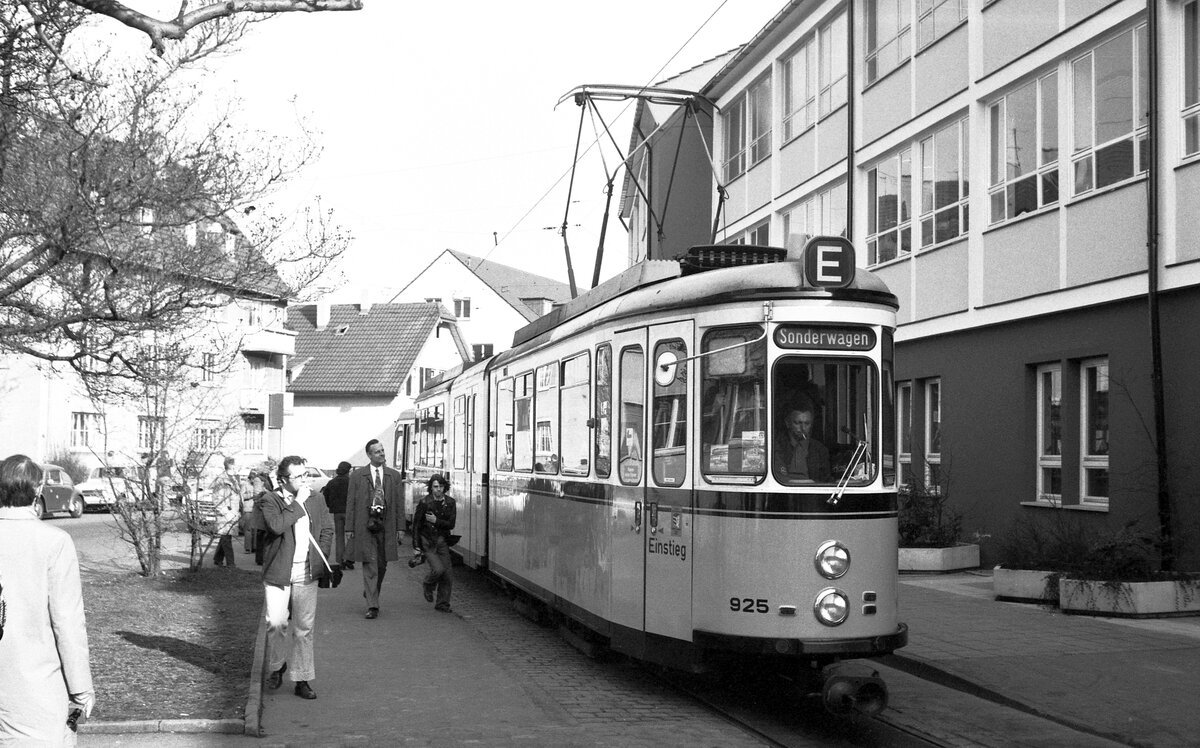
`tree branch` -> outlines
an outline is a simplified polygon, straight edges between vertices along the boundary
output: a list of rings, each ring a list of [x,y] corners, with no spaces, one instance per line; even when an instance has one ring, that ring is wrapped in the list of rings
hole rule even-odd
[[[271,14],[289,12],[312,12],[357,11],[363,8],[363,0],[224,0],[220,2],[210,2],[192,11],[186,11],[186,3],[181,6],[180,14],[170,21],[158,19],[130,8],[117,0],[67,0],[73,4],[92,12],[110,17],[129,27],[146,33],[150,38],[152,47],[159,56],[165,54],[165,40],[181,40],[194,27],[216,19],[242,13]]]

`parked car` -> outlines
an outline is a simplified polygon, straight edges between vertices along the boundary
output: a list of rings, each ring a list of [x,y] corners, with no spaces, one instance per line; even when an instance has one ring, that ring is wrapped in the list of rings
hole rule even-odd
[[[306,473],[309,478],[309,486],[311,491],[316,493],[320,491],[336,473],[335,471],[323,469],[310,465],[305,465]]]
[[[78,491],[82,494],[85,510],[111,509],[118,501],[131,497],[132,470],[124,467],[98,466],[90,470],[86,479],[77,486]]]
[[[73,518],[80,518],[84,509],[84,499],[66,471],[57,465],[43,463],[40,466],[43,472],[43,480],[39,490],[39,494],[34,503],[34,509],[40,519],[56,513],[67,513]]]

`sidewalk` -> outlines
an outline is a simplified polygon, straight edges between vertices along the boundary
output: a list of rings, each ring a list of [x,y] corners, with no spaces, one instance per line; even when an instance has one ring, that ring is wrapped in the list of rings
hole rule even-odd
[[[990,571],[946,575],[901,577],[902,618],[910,627],[910,643],[888,660],[891,664],[1001,703],[1015,706],[1098,738],[1088,744],[1103,745],[1107,738],[1119,744],[1145,746],[1198,746],[1200,735],[1194,723],[1200,699],[1200,617],[1141,620],[1069,616],[1047,607],[993,600]],[[1043,732],[1022,745],[1057,745],[1057,737]],[[891,715],[907,708],[893,693]],[[969,745],[994,743],[956,743],[950,735],[940,735],[941,742]],[[1080,745],[1077,737],[1062,745]]]
[[[419,580],[425,567],[410,570],[403,561],[389,565],[378,620],[364,620],[360,570],[349,571],[338,589],[322,590],[318,609],[316,702],[296,698],[289,679],[277,692],[261,691],[261,739],[215,734],[81,735],[81,746],[193,745],[324,746],[410,745],[415,746],[761,746],[760,740],[663,688],[636,667],[591,662],[578,656],[554,631],[531,626],[498,601],[482,576],[459,567],[452,614],[437,613],[421,596]],[[997,602],[992,599],[990,572],[901,577],[902,618],[910,627],[910,644],[879,665],[892,697],[882,719],[943,746],[1200,746],[1200,734],[1192,728],[1200,686],[1200,618],[1137,621],[1069,616],[1039,606]],[[247,723],[254,727],[261,674],[254,673]]]

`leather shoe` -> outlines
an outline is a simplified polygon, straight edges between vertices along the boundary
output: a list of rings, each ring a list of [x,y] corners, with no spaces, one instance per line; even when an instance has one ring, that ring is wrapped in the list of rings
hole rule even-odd
[[[307,681],[298,681],[295,686],[294,694],[302,698],[311,700],[317,698],[315,691],[310,686]]]
[[[447,613],[451,612],[451,608],[449,604],[442,603],[435,606],[435,610]]]
[[[354,570],[354,561],[345,560],[341,565],[343,569],[348,570]]]
[[[282,667],[277,670],[270,673],[267,684],[269,689],[274,690],[279,688],[282,683],[283,675],[287,668],[287,663],[285,662]]]
[[[427,602],[434,602],[434,588],[428,585],[424,585],[424,597]]]
[[[378,614],[378,608],[369,608],[366,613],[365,616],[366,619],[373,619],[377,618]]]

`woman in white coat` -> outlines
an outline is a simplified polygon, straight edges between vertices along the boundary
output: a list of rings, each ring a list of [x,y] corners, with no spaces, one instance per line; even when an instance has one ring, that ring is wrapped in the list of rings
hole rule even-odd
[[[0,462],[0,581],[6,613],[0,645],[0,746],[74,746],[74,733],[68,726],[69,709],[78,708],[87,717],[95,703],[91,674],[78,562],[73,542],[68,534],[39,520],[32,507],[42,479],[42,470],[25,455],[14,455]]]

